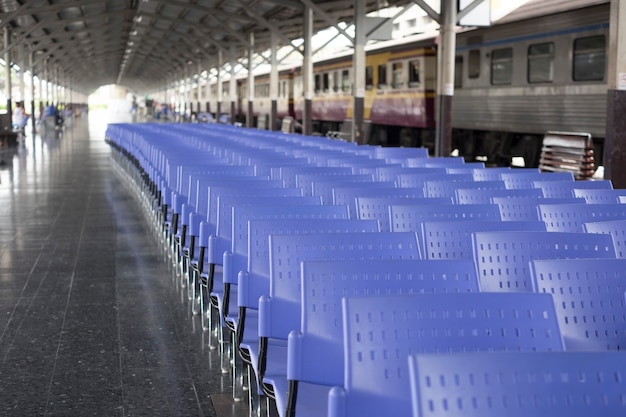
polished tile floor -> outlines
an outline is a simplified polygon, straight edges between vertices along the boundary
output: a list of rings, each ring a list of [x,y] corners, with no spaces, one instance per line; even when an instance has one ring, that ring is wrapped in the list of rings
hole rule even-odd
[[[193,316],[188,302],[146,217],[134,190],[116,167],[104,138],[107,121],[124,121],[127,116],[102,112],[77,119],[60,135],[50,132],[41,136],[29,133],[19,148],[0,148],[0,243],[0,416],[246,416],[248,411],[230,399],[231,380],[220,372],[216,351],[208,348],[206,332],[202,331],[198,316]]]

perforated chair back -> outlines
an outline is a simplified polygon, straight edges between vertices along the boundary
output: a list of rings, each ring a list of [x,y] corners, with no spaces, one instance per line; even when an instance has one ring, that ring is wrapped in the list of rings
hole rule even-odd
[[[346,370],[343,395],[337,395],[339,390],[333,388],[329,397],[329,417],[345,416],[382,415],[404,416],[411,415],[410,386],[407,363],[408,356],[413,353],[442,353],[473,351],[561,351],[563,346],[551,295],[546,294],[448,293],[444,294],[419,294],[403,296],[344,297],[343,308]],[[347,414],[333,414],[335,410],[348,410]]]
[[[612,221],[583,223],[583,230],[588,233],[603,233],[611,235],[614,243],[617,258],[624,259],[626,258],[626,220],[616,220]]]
[[[498,206],[494,204],[458,205],[438,205],[434,211],[432,205],[419,203],[410,205],[405,204],[401,205],[391,205],[389,209],[390,221],[390,229],[394,232],[403,232],[412,231],[418,234],[422,250],[425,246],[424,237],[422,233],[422,223],[429,221],[475,221],[479,220],[488,221],[495,221],[500,220],[500,214]],[[425,252],[421,255],[425,258]]]
[[[528,189],[497,189],[493,190],[485,189],[456,189],[456,200],[458,204],[488,204],[492,203],[492,197],[507,197],[511,198],[524,197],[542,197],[542,192],[538,189],[526,188]]]
[[[477,267],[481,291],[504,292],[534,292],[533,284],[529,268],[529,261],[546,259],[615,258],[615,252],[612,239],[609,235],[580,233],[515,231],[513,232],[477,232],[472,234],[472,242],[474,257]]]
[[[546,231],[545,224],[539,221],[525,221],[513,222],[491,221],[482,221],[481,220],[464,222],[452,221],[441,221],[423,222],[421,236],[423,236],[424,244],[425,259],[436,260],[468,259],[473,260],[472,237],[472,233],[482,231]]]
[[[548,231],[583,232],[583,223],[592,222],[597,222],[613,220],[626,220],[626,205],[622,204],[601,204],[583,205],[573,204],[561,205],[539,204],[540,220],[545,222]]]
[[[445,355],[429,354],[414,354],[409,357],[409,367],[413,417],[552,417],[558,416],[579,417],[601,416],[606,417],[621,417],[626,415],[626,404],[623,399],[626,388],[626,363],[622,353],[612,352],[480,352],[476,353],[457,353]]]
[[[452,198],[434,198],[414,197],[400,196],[402,197],[390,196],[374,196],[370,197],[364,196],[360,196],[356,198],[356,217],[359,219],[378,220],[381,231],[386,232],[390,231],[390,215],[389,208],[391,205],[414,204],[430,204],[434,205],[445,204],[452,204]],[[408,190],[406,189],[393,189],[396,190]]]
[[[406,165],[408,167],[453,167],[466,164],[463,157],[430,157],[428,158],[412,158],[407,160]]]
[[[343,344],[343,332],[341,306],[343,296],[368,296],[452,292],[478,292],[478,283],[474,263],[468,260],[444,262],[419,260],[344,260],[340,261],[303,261],[301,268],[301,309],[302,319],[300,330],[289,335],[289,347],[290,353],[288,371],[289,379],[328,385],[342,385],[344,373]]]
[[[505,183],[507,189],[533,188],[533,181],[574,181],[574,175],[570,172],[550,172],[552,173],[538,172],[532,170],[529,172],[525,170],[516,170],[514,169],[509,172],[499,174],[501,178]]]
[[[492,197],[492,202],[498,205],[503,221],[536,221],[541,220],[538,207],[541,204],[585,204],[585,200],[580,198],[550,198],[522,197],[518,198],[496,197]]]
[[[263,296],[272,295],[275,288],[271,287],[272,260],[271,239],[277,236],[292,236],[292,239],[296,239],[300,236],[317,235],[327,235],[331,238],[343,233],[355,234],[360,233],[374,233],[379,231],[376,221],[368,221],[341,219],[287,219],[283,220],[269,219],[256,219],[249,220],[248,231],[248,252],[251,256],[248,261],[247,286],[240,294],[239,305],[249,308],[258,308],[259,298]],[[283,279],[290,285],[294,277],[290,276]],[[276,316],[277,318],[292,321],[289,317]],[[290,263],[292,259],[284,259],[284,261]],[[297,274],[297,280],[299,286],[299,275]],[[295,268],[299,268],[299,264],[295,264]]]
[[[400,174],[421,175],[429,176],[432,178],[440,177],[446,174],[446,167],[434,168],[410,168],[402,166],[384,166],[376,169],[376,177],[378,181],[397,181]]]
[[[577,189],[613,189],[612,182],[609,180],[583,181],[548,181],[538,180],[533,182],[533,187],[541,189],[544,197],[549,198],[566,198],[575,197],[574,192]]]
[[[538,292],[544,292],[553,295],[561,331],[567,350],[626,350],[626,259],[578,259],[576,260],[546,260],[534,261],[530,263],[531,274]]]
[[[474,181],[472,176],[467,181],[449,181],[445,179],[437,180],[427,180],[425,184],[425,195],[428,197],[447,197],[456,199],[456,191],[459,189],[486,189],[490,190],[505,189],[504,182],[500,180],[492,181]]]
[[[300,328],[300,308],[301,294],[300,263],[309,260],[411,260],[420,259],[419,245],[415,233],[393,233],[375,232],[373,233],[345,233],[293,235],[270,235],[270,285],[269,298],[271,302],[271,316],[280,319],[271,321],[271,327],[261,334],[267,337],[287,339],[289,332]]]
[[[573,193],[576,197],[585,199],[587,204],[620,203],[620,197],[626,196],[626,190],[622,189],[574,189]]]
[[[362,195],[371,195],[379,190],[383,191],[386,190],[395,189],[395,182],[373,182],[371,183],[361,183],[347,184],[332,188],[333,205],[344,205],[348,206],[350,218],[356,218],[356,198]]]

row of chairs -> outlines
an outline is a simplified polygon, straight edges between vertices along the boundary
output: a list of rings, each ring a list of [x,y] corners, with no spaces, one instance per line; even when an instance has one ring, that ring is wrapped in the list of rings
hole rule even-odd
[[[501,350],[523,363],[534,354],[540,364],[546,355],[568,373],[581,358],[570,350],[592,350],[585,373],[600,363],[622,360],[605,350],[623,350],[625,336],[623,283],[626,262],[621,255],[626,227],[621,190],[613,190],[609,181],[574,181],[570,174],[481,167],[458,158],[428,158],[423,150],[361,146],[322,139],[212,126],[210,129],[192,125],[109,125],[106,138],[125,158],[120,160],[145,197],[146,207],[167,244],[191,300],[207,329],[215,334],[223,359],[223,370],[233,375],[233,398],[241,398],[238,382],[247,369],[250,413],[260,414],[262,399],[271,399],[281,416],[440,415],[442,408],[454,415],[503,415],[501,406],[471,399],[505,389],[495,383],[469,384],[484,391],[450,398],[449,386],[428,374],[433,363],[448,369],[444,356],[473,354],[481,364]],[[623,402],[614,402],[605,383],[593,389],[575,388],[588,397],[598,395],[608,400],[591,402],[597,415],[623,415]],[[550,398],[550,407],[571,407],[578,399]],[[547,415],[544,401],[532,400],[533,415]],[[529,215],[506,215],[514,202]],[[477,367],[457,371],[477,375]],[[483,372],[498,372],[493,363]]]

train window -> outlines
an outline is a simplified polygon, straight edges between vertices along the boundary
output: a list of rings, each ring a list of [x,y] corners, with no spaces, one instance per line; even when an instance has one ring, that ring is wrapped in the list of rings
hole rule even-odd
[[[365,81],[366,89],[370,91],[373,87],[373,67],[368,65],[365,69]]]
[[[553,81],[554,69],[554,42],[548,42],[546,43],[530,45],[528,51],[528,83],[544,83]]]
[[[480,73],[480,63],[481,59],[480,50],[473,49],[469,51],[468,60],[468,77],[474,79],[479,77]]]
[[[397,62],[392,64],[392,84],[393,88],[402,88],[404,79],[403,74],[403,63],[401,62]]]
[[[419,60],[409,61],[409,87],[415,87],[419,86],[420,82],[420,64]]]
[[[336,93],[339,89],[339,73],[338,71],[334,71],[333,74],[333,89]]]
[[[324,73],[323,76],[323,90],[324,92],[328,92],[329,90],[329,73]]]
[[[574,46],[573,77],[574,81],[583,81],[604,80],[606,64],[606,41],[604,35],[574,39]]]
[[[314,79],[315,89],[314,87],[315,94],[320,93],[321,89],[321,74],[315,74]]]
[[[511,84],[512,80],[513,60],[513,48],[504,48],[491,51],[491,81],[492,85],[502,85]]]
[[[342,84],[341,88],[343,92],[349,92],[350,90],[350,75],[349,70],[345,69],[347,70],[342,70]]]
[[[462,88],[463,72],[463,56],[455,56],[455,72],[454,87],[457,88]]]
[[[386,64],[380,64],[377,69],[378,75],[378,85],[377,83],[378,88],[386,87],[387,83],[387,68]]]

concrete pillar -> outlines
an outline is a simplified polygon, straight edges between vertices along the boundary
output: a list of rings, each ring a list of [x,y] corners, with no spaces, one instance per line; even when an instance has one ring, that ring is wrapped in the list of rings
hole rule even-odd
[[[255,81],[253,64],[254,44],[255,40],[254,37],[254,33],[251,33],[249,40],[250,43],[248,51],[248,94],[247,117],[246,116],[247,124],[248,128],[254,127],[254,111]]]
[[[351,140],[361,144],[365,144],[364,130],[364,108],[365,86],[365,44],[366,40],[365,25],[365,2],[358,0],[354,0],[355,14],[355,39],[353,59],[354,86],[353,93],[353,118]]]
[[[279,78],[277,53],[278,47],[278,37],[272,30],[271,37],[271,55],[270,84],[270,96],[271,104],[269,120],[269,130],[275,131],[277,128],[277,122],[278,118],[277,113],[278,89]]]
[[[236,77],[235,66],[237,62],[236,57],[234,46],[231,46],[230,51],[230,58],[231,64],[229,86],[230,110],[230,122],[231,124],[235,123],[236,119],[236,106],[238,98],[237,95]]]
[[[437,121],[435,151],[435,156],[450,156],[452,149],[452,104],[454,92],[454,80],[456,35],[455,31],[457,11],[457,2],[453,0],[441,0],[440,42],[438,49],[438,56],[439,70],[437,90]]]
[[[10,30],[8,26],[4,26],[4,43],[6,50],[4,59],[5,61],[5,78],[6,82],[5,89],[5,94],[7,98],[6,106],[8,115],[12,118],[12,85],[11,62],[12,62],[10,44]]]
[[[614,188],[626,188],[626,140],[626,27],[622,23],[626,21],[626,3],[622,0],[611,0],[608,58],[608,82],[607,105],[607,117],[604,150],[604,178],[612,180]]]
[[[303,35],[304,43],[304,53],[302,69],[304,101],[303,118],[303,135],[311,135],[313,131],[312,124],[312,103],[314,90],[313,81],[312,40],[313,32],[313,9],[309,6],[305,4],[304,13]]]
[[[218,57],[217,80],[216,78],[217,86],[217,100],[216,119],[219,120],[222,110],[223,88],[222,82],[221,75],[223,64],[223,53],[221,49],[218,52]]]

